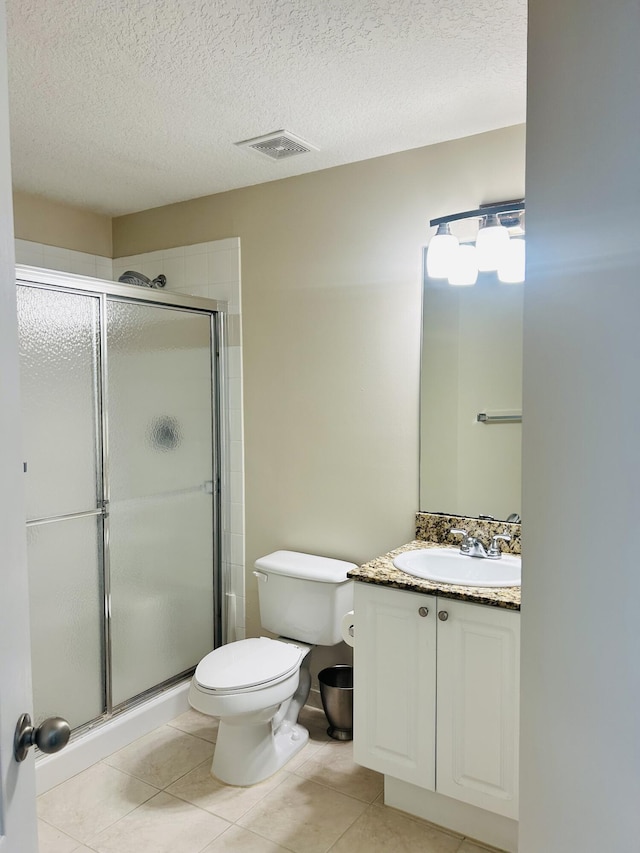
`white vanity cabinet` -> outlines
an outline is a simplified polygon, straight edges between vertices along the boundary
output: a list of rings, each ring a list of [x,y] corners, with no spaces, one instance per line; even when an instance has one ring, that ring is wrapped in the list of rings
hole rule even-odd
[[[519,668],[520,648],[520,613],[515,611],[438,597],[437,662],[436,698],[437,714],[436,741],[437,745],[436,790],[445,795],[513,819],[518,817]]]
[[[354,593],[355,634],[354,653],[354,760],[359,764],[430,790],[435,790],[435,733],[436,629],[435,598],[409,592],[401,592],[380,586],[356,583]]]
[[[372,584],[355,583],[354,712],[354,757],[357,763],[416,786],[512,819],[518,819],[519,619],[517,611],[415,593]]]

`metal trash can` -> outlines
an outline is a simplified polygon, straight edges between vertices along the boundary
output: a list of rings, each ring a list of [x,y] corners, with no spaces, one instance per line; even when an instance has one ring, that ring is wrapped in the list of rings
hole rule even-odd
[[[353,736],[353,667],[348,665],[336,665],[321,670],[318,677],[322,702],[325,713],[330,725],[327,731],[330,737],[338,740],[347,741],[352,740]]]

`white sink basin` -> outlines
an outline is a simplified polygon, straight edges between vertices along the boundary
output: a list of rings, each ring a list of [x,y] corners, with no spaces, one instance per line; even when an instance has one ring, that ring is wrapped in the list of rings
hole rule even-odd
[[[500,559],[494,560],[467,556],[452,548],[429,548],[404,552],[392,561],[395,567],[413,576],[439,583],[445,583],[475,587],[509,587],[521,585],[521,557],[503,554]]]

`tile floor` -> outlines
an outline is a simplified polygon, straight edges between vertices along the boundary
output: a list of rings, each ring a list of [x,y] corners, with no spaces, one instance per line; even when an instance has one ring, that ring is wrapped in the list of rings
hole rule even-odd
[[[326,734],[327,723],[322,712],[305,707],[300,720],[310,730],[310,741],[303,750],[273,777],[251,788],[235,788],[216,781],[209,772],[216,734],[215,721],[191,710],[39,797],[38,804],[40,853],[236,853],[241,850],[250,853],[393,853],[486,853],[486,848],[383,805],[383,776],[352,763],[352,744],[333,741]]]

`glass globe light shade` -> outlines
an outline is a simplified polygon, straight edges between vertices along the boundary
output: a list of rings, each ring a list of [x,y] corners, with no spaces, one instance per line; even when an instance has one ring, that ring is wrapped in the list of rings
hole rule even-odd
[[[470,244],[464,244],[459,246],[452,260],[452,264],[448,279],[449,285],[464,286],[475,285],[478,275],[478,271],[476,247]]]
[[[448,277],[452,259],[459,245],[458,238],[451,234],[449,224],[445,223],[439,225],[436,234],[432,238],[429,244],[427,254],[427,275],[431,278],[435,279]]]
[[[522,283],[525,279],[525,256],[526,252],[524,239],[519,237],[510,239],[507,249],[503,255],[498,270],[498,277],[501,282],[508,283]]]
[[[486,216],[483,224],[478,231],[476,242],[478,269],[484,272],[497,270],[503,254],[506,250],[510,240],[508,229],[499,222],[498,217],[494,214]]]

